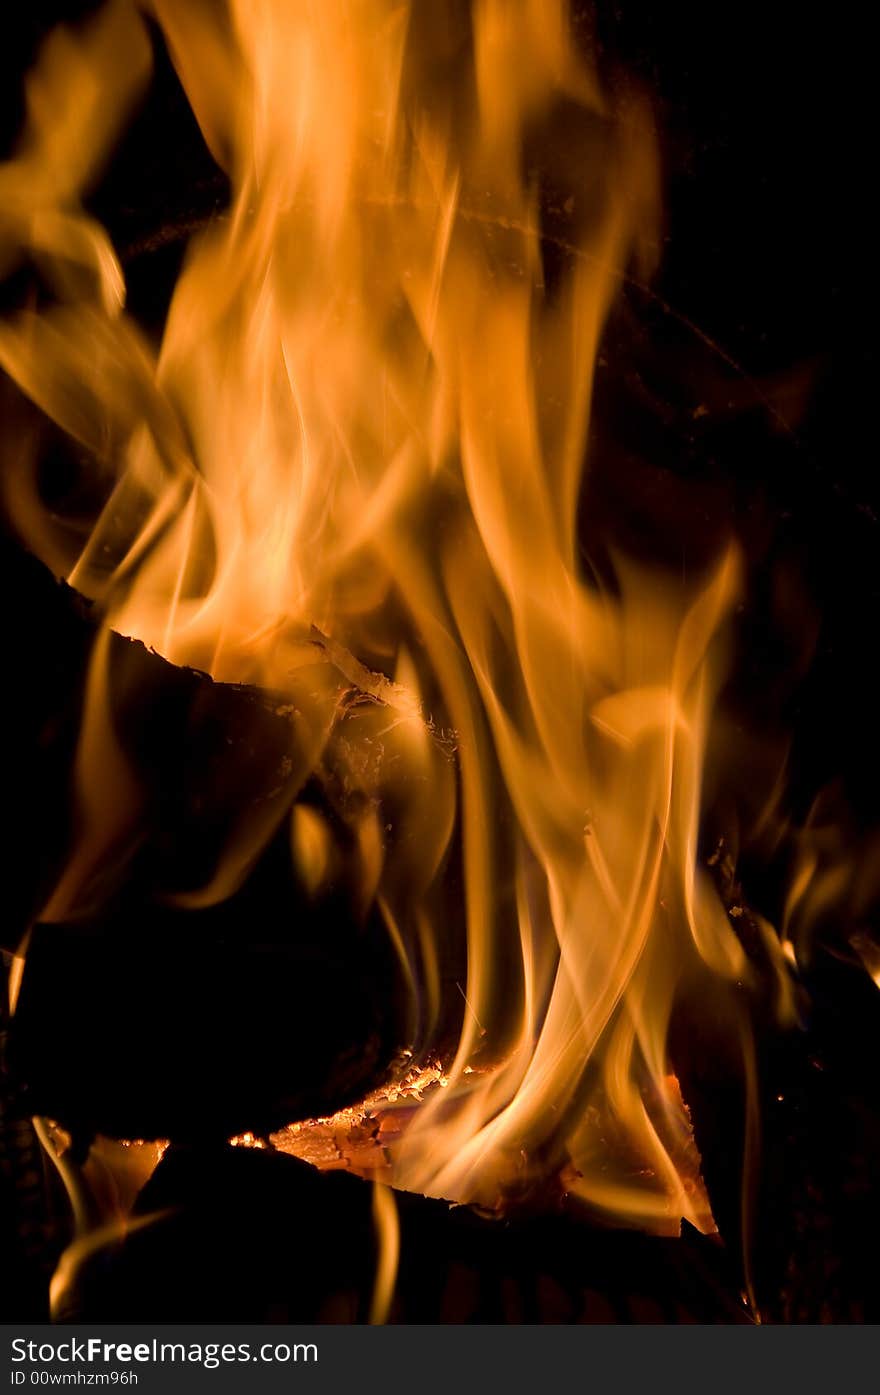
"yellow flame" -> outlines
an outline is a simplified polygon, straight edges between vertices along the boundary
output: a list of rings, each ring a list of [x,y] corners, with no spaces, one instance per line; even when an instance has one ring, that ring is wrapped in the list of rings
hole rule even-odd
[[[95,1255],[123,1242],[127,1236],[161,1219],[167,1212],[158,1212],[134,1218],[129,1213],[138,1190],[145,1183],[164,1152],[164,1145],[136,1143],[115,1144],[105,1139],[96,1139],[84,1164],[73,1158],[70,1139],[58,1126],[43,1118],[33,1117],[34,1129],[45,1154],[57,1172],[70,1203],[73,1223],[73,1237],[60,1255],[49,1285],[50,1312],[54,1322],[68,1320],[75,1308],[79,1278],[84,1265]],[[124,1151],[131,1155],[123,1162],[119,1157]]]
[[[387,1322],[393,1298],[398,1268],[400,1241],[400,1227],[397,1206],[393,1193],[388,1187],[376,1181],[373,1185],[373,1219],[377,1240],[377,1256],[376,1273],[369,1317],[370,1325],[380,1325]]]
[[[473,0],[473,4],[418,5],[397,0],[229,0],[153,0],[152,8],[209,148],[231,179],[230,209],[191,241],[157,353],[122,307],[123,274],[108,240],[83,211],[81,195],[143,82],[145,29],[134,7],[117,0],[80,34],[51,42],[31,81],[28,125],[19,155],[0,175],[16,195],[4,249],[50,265],[56,301],[0,325],[0,365],[77,444],[106,485],[106,503],[85,537],[40,507],[25,458],[6,484],[12,513],[45,558],[99,604],[108,625],[220,680],[260,683],[283,695],[294,719],[288,803],[311,775],[332,771],[354,850],[345,865],[364,907],[377,900],[412,984],[414,1045],[424,1059],[443,1011],[445,941],[463,923],[468,947],[460,1039],[447,1073],[408,1127],[393,1160],[395,1184],[490,1206],[552,1175],[607,1216],[659,1228],[713,1225],[665,1040],[681,978],[744,979],[744,952],[697,852],[703,753],[722,657],[717,641],[738,590],[735,552],[686,585],[619,557],[613,588],[591,581],[579,553],[578,517],[598,344],[622,276],[652,246],[657,182],[651,123],[639,99],[612,106],[560,0]],[[82,902],[138,803],[117,763],[112,800],[105,781],[105,653],[98,649],[79,756],[85,832],[51,907],[59,915]],[[293,803],[291,855],[309,892],[335,873],[336,848],[318,813]],[[270,829],[251,823],[200,900],[234,891]],[[554,234],[537,172],[552,167],[566,237]],[[62,120],[75,161],[62,160],[55,127]],[[82,102],[76,74],[110,100]]]
[[[23,951],[9,956],[7,992],[10,1015],[15,1013],[25,965],[25,955]]]

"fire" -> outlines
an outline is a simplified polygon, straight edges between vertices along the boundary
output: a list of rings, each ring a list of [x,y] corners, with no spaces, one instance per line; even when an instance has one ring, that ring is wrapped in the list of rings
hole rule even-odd
[[[13,196],[3,255],[36,260],[54,295],[0,327],[0,365],[74,442],[105,502],[87,525],[43,510],[26,453],[6,485],[10,511],[39,554],[98,605],[106,626],[221,680],[270,688],[290,712],[295,741],[278,802],[261,823],[243,819],[220,866],[192,903],[225,898],[243,881],[282,814],[288,814],[293,862],[310,892],[337,876],[354,879],[362,907],[378,903],[410,984],[413,1059],[430,1060],[449,1010],[443,948],[457,925],[466,929],[467,977],[458,987],[459,1042],[391,1153],[393,1185],[495,1208],[554,1181],[608,1219],[658,1230],[713,1226],[686,1107],[670,1065],[666,1036],[681,982],[744,981],[750,972],[739,939],[697,850],[705,737],[724,663],[724,624],[739,591],[735,550],[686,583],[619,556],[614,585],[599,584],[580,555],[579,524],[594,372],[606,316],[629,269],[649,270],[659,183],[650,116],[636,93],[610,100],[561,0],[490,0],[422,6],[397,0],[228,0],[156,0],[150,5],[211,152],[230,178],[229,209],[192,239],[157,349],[124,309],[124,276],[113,247],[80,202],[147,78],[148,32],[135,4],[113,0],[84,30],[51,39],[29,84],[28,123],[18,156],[0,175]],[[96,646],[78,770],[82,838],[49,910],[60,919],[86,899],[95,870],[138,808],[107,718],[106,645]],[[325,781],[353,837],[344,859],[320,813],[296,800],[313,776]],[[393,1249],[393,1208],[377,1190],[377,1216]]]
[[[373,1195],[373,1217],[377,1235],[378,1259],[375,1283],[369,1318],[370,1324],[379,1325],[387,1321],[393,1300],[399,1257],[399,1220],[393,1192],[379,1183],[375,1183]]]

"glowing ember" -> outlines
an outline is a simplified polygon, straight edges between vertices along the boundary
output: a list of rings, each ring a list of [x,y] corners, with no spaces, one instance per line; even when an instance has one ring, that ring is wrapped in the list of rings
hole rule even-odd
[[[340,1110],[326,1117],[292,1123],[289,1127],[271,1135],[271,1143],[278,1150],[298,1157],[324,1170],[343,1168],[363,1176],[391,1183],[395,1180],[395,1159],[404,1134],[427,1092],[448,1087],[448,1078],[439,1061],[411,1067],[392,1083],[373,1092],[358,1105]]]

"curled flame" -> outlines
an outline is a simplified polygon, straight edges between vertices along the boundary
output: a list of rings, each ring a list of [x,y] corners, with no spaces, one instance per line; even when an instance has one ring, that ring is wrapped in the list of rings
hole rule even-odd
[[[561,0],[489,0],[421,6],[396,0],[156,0],[150,5],[211,152],[230,177],[230,208],[191,241],[157,352],[123,308],[124,275],[107,238],[82,210],[81,196],[143,83],[147,33],[135,5],[113,0],[84,31],[50,41],[30,85],[27,134],[0,179],[14,194],[1,253],[33,258],[52,283],[53,301],[0,325],[0,365],[78,445],[105,499],[85,533],[41,508],[25,456],[6,484],[11,513],[47,561],[99,604],[107,625],[219,680],[260,684],[282,695],[294,714],[295,749],[285,781],[293,861],[309,891],[339,872],[330,827],[295,798],[310,775],[331,771],[350,828],[361,904],[377,903],[407,971],[416,1058],[435,1047],[447,992],[444,946],[454,925],[466,926],[467,971],[458,1044],[441,1083],[416,1113],[392,1159],[396,1185],[491,1206],[554,1178],[607,1217],[659,1229],[713,1226],[686,1111],[667,1054],[669,1021],[682,979],[743,980],[749,967],[722,903],[696,858],[703,756],[723,656],[718,641],[739,586],[735,551],[687,584],[620,557],[613,587],[592,580],[580,551],[578,522],[594,372],[605,319],[627,268],[649,262],[658,186],[651,122],[636,95],[611,103]],[[80,761],[83,839],[51,907],[65,915],[126,818],[136,818],[136,792],[109,811],[101,798],[102,646],[97,646]],[[252,826],[199,896],[226,897],[243,880],[268,832]]]

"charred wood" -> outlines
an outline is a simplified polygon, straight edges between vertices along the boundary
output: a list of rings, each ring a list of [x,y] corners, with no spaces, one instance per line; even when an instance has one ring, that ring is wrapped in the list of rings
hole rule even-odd
[[[205,1151],[169,1149],[138,1201],[136,1213],[146,1215],[174,1207],[176,1212],[130,1234],[123,1245],[83,1272],[68,1316],[77,1320],[199,1321],[364,1322],[367,1316],[375,1272],[376,1242],[371,1215],[372,1187],[342,1173],[321,1174],[294,1159],[260,1150],[233,1149]],[[689,1231],[680,1241],[651,1238],[628,1232],[597,1230],[570,1214],[496,1220],[412,1194],[396,1193],[401,1237],[400,1265],[390,1321],[412,1323],[747,1322],[748,1317],[736,1290],[733,1270],[721,1243]]]

